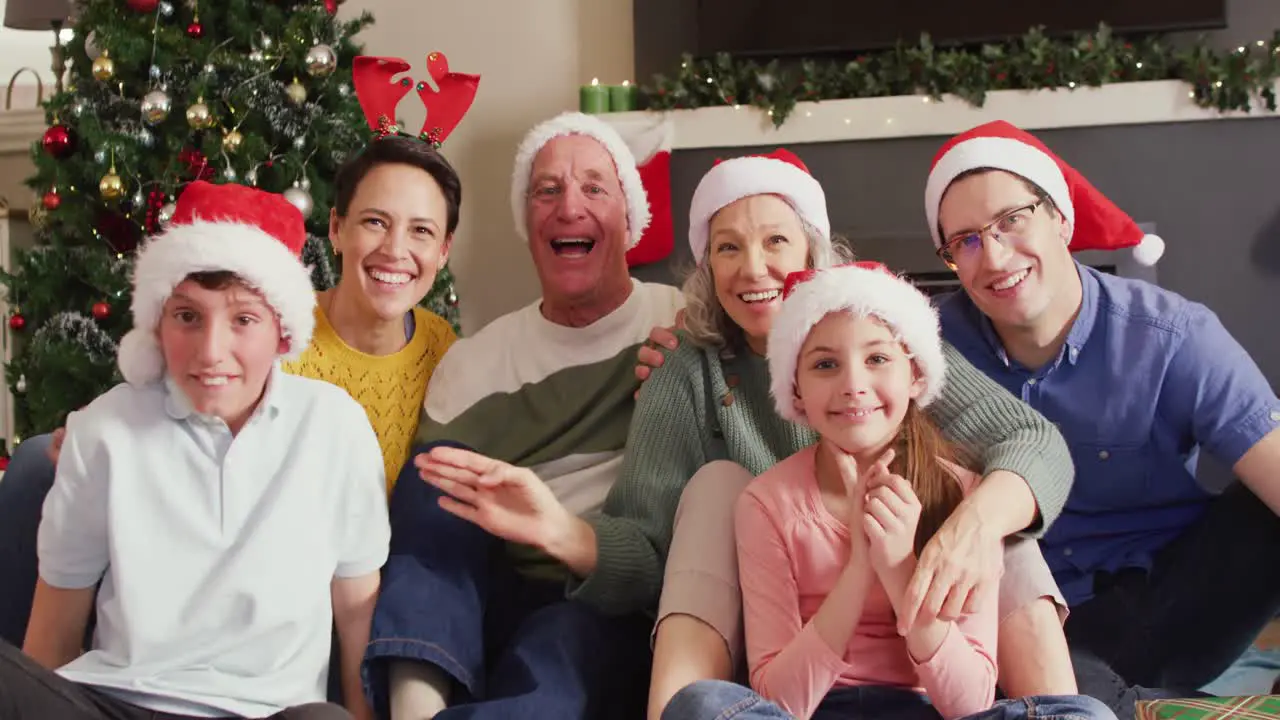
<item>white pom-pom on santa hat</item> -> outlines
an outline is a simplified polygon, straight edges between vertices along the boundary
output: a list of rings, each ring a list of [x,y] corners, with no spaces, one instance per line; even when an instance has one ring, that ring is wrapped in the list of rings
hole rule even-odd
[[[526,214],[533,162],[540,150],[554,138],[569,135],[584,135],[597,140],[612,157],[626,203],[628,227],[627,250],[636,247],[652,219],[646,191],[633,154],[625,141],[613,127],[596,117],[578,112],[567,112],[538,124],[528,132],[518,147],[512,175],[511,203],[517,236],[528,242]]]
[[[165,361],[156,335],[163,308],[174,289],[193,273],[229,271],[259,292],[279,318],[282,336],[290,343],[284,359],[295,359],[307,348],[314,328],[315,295],[309,274],[299,257],[307,236],[300,211],[279,195],[239,185],[216,185],[198,180],[185,187],[166,232],[147,241],[138,251],[133,273],[132,328],[122,340],[116,357],[124,380],[132,384],[144,384],[162,379]]]
[[[830,225],[824,191],[821,185],[810,173],[806,165],[793,153],[782,147],[768,154],[744,156],[718,161],[702,178],[694,192],[689,211],[689,242],[694,261],[700,265],[706,257],[711,219],[723,208],[745,197],[768,194],[782,197],[804,222],[816,230],[819,236],[816,240],[830,246]],[[829,253],[811,253],[823,257]]]
[[[994,121],[971,129],[954,137],[942,146],[936,155],[926,184],[925,199],[926,216],[936,248],[942,243],[939,227],[940,205],[947,189],[956,178],[969,171],[985,169],[1001,170],[1015,174],[1033,183],[1046,193],[1071,226],[1072,232],[1069,247],[1070,251],[1133,249],[1134,260],[1145,265],[1154,265],[1164,253],[1164,241],[1153,235],[1147,235],[1132,218],[1113,203],[1081,174],[1055,154],[1035,136],[1004,121]]]
[[[783,301],[769,331],[767,350],[772,394],[778,414],[789,421],[802,423],[804,419],[795,407],[795,385],[799,354],[813,327],[830,313],[844,311],[879,318],[905,346],[925,384],[925,389],[915,401],[921,408],[926,407],[939,396],[945,383],[946,367],[937,313],[925,295],[909,282],[897,276],[880,263],[861,262],[822,269],[812,269],[788,275]]]

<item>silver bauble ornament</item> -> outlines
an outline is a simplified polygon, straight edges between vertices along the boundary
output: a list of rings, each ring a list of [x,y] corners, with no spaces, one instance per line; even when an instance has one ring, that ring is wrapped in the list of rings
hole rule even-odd
[[[305,57],[304,63],[308,74],[314,77],[327,77],[337,68],[337,59],[336,54],[330,46],[323,44],[317,44],[309,49]]]
[[[26,392],[27,388],[27,382],[24,374],[18,378],[15,384],[15,390],[20,393]]]
[[[143,99],[141,106],[143,117],[148,124],[155,125],[160,123],[167,119],[172,106],[172,102],[169,96],[165,91],[156,89],[146,94]]]
[[[84,48],[87,56],[91,59],[96,59],[101,53],[96,41],[96,30],[88,33],[85,38]]]
[[[168,225],[171,220],[176,209],[176,205],[171,202],[164,205],[159,209],[157,217],[159,224],[162,228]]]
[[[314,204],[313,200],[309,193],[297,184],[283,192],[284,198],[290,203],[298,208],[304,218],[307,218],[313,210]]]

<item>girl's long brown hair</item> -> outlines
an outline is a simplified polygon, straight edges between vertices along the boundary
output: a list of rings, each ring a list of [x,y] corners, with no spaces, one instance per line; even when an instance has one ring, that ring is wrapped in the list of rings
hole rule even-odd
[[[890,471],[906,479],[919,499],[922,508],[914,541],[914,548],[917,555],[922,552],[923,548],[963,499],[964,492],[957,478],[942,462],[948,461],[965,468],[956,447],[942,436],[941,432],[915,402],[911,400],[906,413]]]

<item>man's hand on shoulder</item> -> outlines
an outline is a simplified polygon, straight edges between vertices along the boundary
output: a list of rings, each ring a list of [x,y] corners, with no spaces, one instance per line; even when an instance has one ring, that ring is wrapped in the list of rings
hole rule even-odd
[[[635,369],[636,376],[642,383],[650,377],[652,370],[662,366],[665,360],[665,351],[675,350],[679,344],[679,339],[674,331],[684,328],[685,311],[682,309],[676,314],[675,325],[668,327],[657,326],[652,329],[646,342],[641,345],[637,353],[638,364]]]

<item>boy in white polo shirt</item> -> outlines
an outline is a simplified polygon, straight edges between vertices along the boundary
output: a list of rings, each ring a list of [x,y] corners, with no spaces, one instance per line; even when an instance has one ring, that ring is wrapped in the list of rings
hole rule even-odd
[[[55,483],[45,503],[38,544],[40,576],[23,652],[0,643],[0,719],[142,720],[202,717],[317,719],[370,717],[358,674],[389,539],[382,454],[363,409],[342,390],[324,382],[283,374],[276,361],[302,353],[312,335],[314,299],[308,273],[298,258],[305,236],[301,214],[282,197],[242,186],[194,182],[182,194],[168,230],[139,250],[135,269],[132,329],[121,342],[118,362],[125,381],[70,417]],[[346,709],[323,703],[334,623],[337,627]],[[98,584],[94,641],[86,653],[81,648]]]

